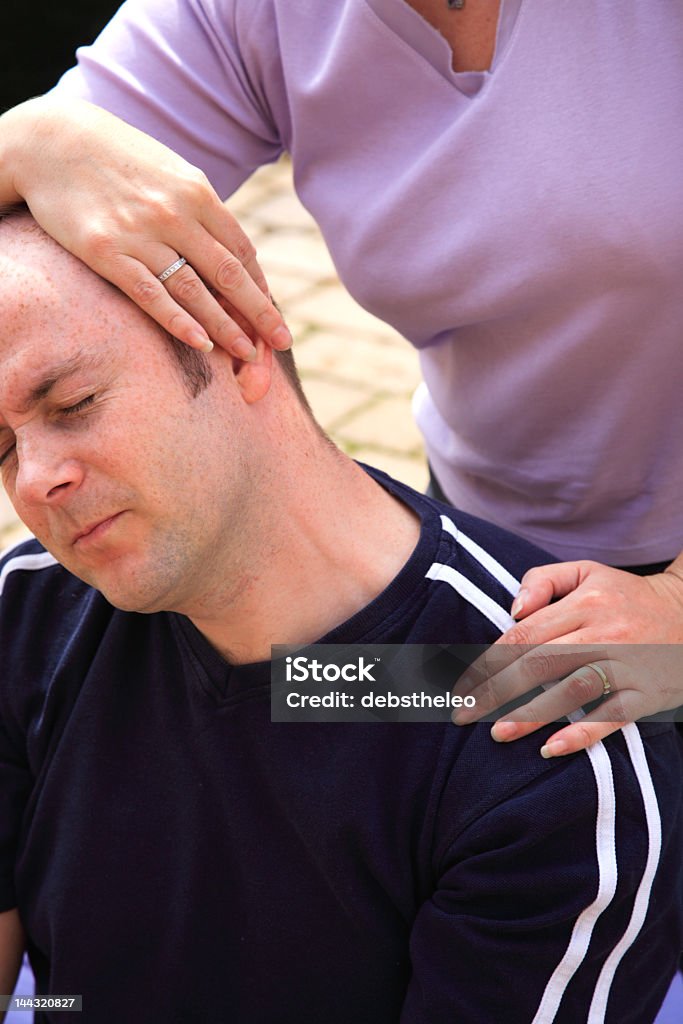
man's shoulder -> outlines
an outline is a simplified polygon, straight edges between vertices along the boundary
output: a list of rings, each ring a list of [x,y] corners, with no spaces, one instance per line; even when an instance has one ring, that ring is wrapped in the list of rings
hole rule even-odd
[[[421,519],[421,532],[419,544],[404,574],[412,588],[413,613],[405,615],[402,626],[408,631],[392,642],[491,643],[514,623],[508,611],[519,589],[520,579],[529,568],[554,561],[552,556],[506,530],[420,493],[374,468],[364,467],[376,481],[395,497],[409,506]]]
[[[61,608],[50,601],[68,591],[74,596],[81,594],[85,596],[93,589],[69,573],[36,539],[28,539],[0,552],[0,620],[11,616],[13,611],[24,616],[27,612],[27,605],[43,605],[45,614],[59,614]]]
[[[0,555],[0,646],[3,669],[0,685],[13,691],[19,686],[23,692],[35,685],[42,689],[42,681],[48,679],[68,646],[78,645],[86,635],[91,641],[97,632],[101,634],[114,610],[98,592],[65,569],[37,540],[33,539],[16,545]]]

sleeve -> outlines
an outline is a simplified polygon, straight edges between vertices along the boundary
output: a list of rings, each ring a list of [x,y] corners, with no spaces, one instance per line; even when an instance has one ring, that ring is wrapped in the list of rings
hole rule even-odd
[[[670,729],[644,747],[638,728],[630,725],[623,734],[553,767],[480,813],[483,794],[501,768],[490,761],[480,774],[473,764],[468,786],[446,795],[444,815],[455,816],[465,802],[478,808],[455,838],[437,849],[435,890],[418,912],[411,935],[412,973],[400,1024],[472,1024],[503,1019],[510,1024],[575,1024],[579,1021],[637,1024],[653,1021],[675,971],[681,942],[681,849],[680,745]]]
[[[93,44],[77,51],[78,65],[65,74],[55,88],[52,95],[88,99],[158,139],[205,172],[223,198],[233,192],[258,166],[276,160],[284,148],[282,140],[287,134],[284,89],[280,78],[276,18],[267,16],[268,2],[245,4],[233,0],[127,0]]]

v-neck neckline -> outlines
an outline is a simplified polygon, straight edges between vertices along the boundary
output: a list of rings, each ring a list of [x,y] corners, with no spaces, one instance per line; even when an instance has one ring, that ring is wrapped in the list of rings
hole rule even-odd
[[[404,0],[365,0],[380,20],[462,93],[468,96],[475,96],[495,72],[508,50],[523,0],[501,0],[495,45],[490,68],[485,70],[454,71],[452,67],[453,54],[447,40],[420,14]]]

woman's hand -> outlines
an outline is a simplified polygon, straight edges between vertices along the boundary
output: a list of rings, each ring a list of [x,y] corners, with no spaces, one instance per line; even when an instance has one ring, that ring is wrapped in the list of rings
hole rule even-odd
[[[265,278],[257,262],[254,247],[218,197],[203,173],[160,143],[103,110],[81,100],[57,101],[47,97],[26,102],[0,117],[0,204],[25,200],[38,223],[63,246],[120,289],[171,334],[195,348],[210,349],[211,340],[238,357],[249,358],[255,349],[244,331],[210,294],[209,287],[224,296],[261,338],[280,350],[291,346],[291,336],[270,299]],[[156,277],[181,257],[188,262],[163,283]]]
[[[603,701],[583,718],[551,735],[541,752],[545,758],[575,752],[597,742],[631,721],[683,705],[683,568],[676,563],[664,573],[643,578],[587,560],[537,567],[526,573],[511,612],[519,620],[460,678],[454,693],[476,697],[476,709],[458,713],[453,720],[466,725],[539,686],[555,682],[541,694],[495,723],[491,734],[498,741],[514,740],[577,710],[582,706],[604,696]]]

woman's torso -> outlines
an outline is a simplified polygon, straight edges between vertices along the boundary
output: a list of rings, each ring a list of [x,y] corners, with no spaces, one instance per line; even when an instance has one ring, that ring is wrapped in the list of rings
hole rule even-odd
[[[323,230],[342,278],[359,302],[397,328],[419,348],[429,393],[422,393],[417,412],[433,465],[451,501],[523,535],[563,557],[595,557],[618,565],[673,557],[683,544],[679,511],[683,481],[680,327],[683,317],[683,176],[680,172],[683,155],[683,17],[673,5],[607,5],[597,0],[502,0],[489,70],[452,70],[485,59],[492,37],[474,33],[460,54],[404,0],[350,0],[324,9],[310,0],[266,0],[254,6],[235,0],[203,0],[201,33],[197,33],[195,3],[180,4],[176,42],[162,48],[154,38],[162,14],[156,0],[147,0],[148,24],[135,14],[136,56],[131,56],[130,31],[93,52],[70,85],[170,143],[208,171],[221,191],[229,192],[257,165],[287,148],[292,154],[297,191]],[[220,68],[206,57],[212,31]],[[447,11],[454,28],[468,11]],[[192,108],[191,130],[178,114]],[[134,82],[126,67],[137,60]]]

